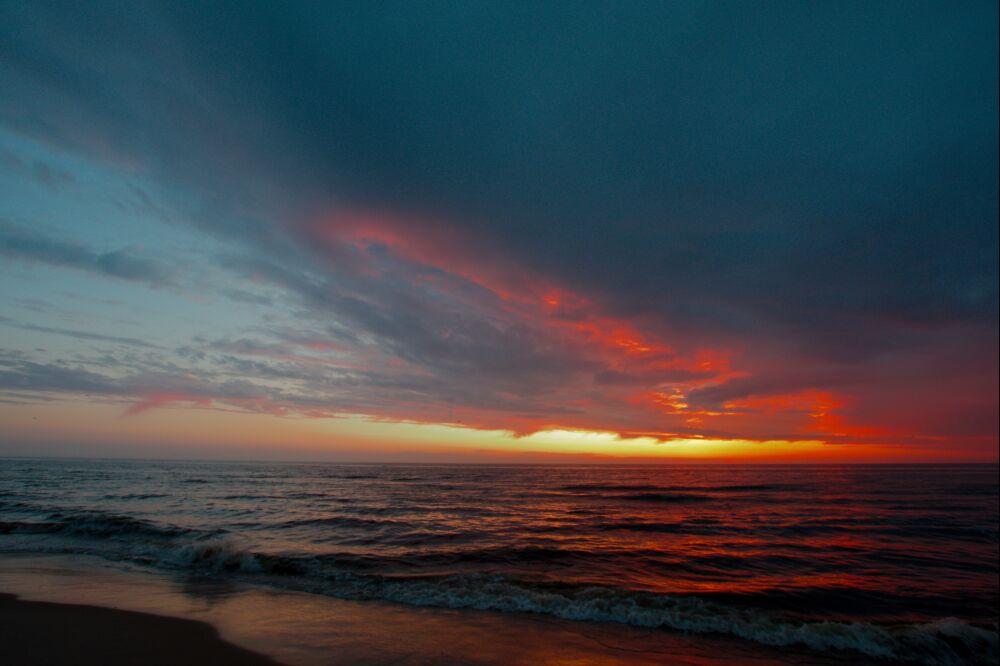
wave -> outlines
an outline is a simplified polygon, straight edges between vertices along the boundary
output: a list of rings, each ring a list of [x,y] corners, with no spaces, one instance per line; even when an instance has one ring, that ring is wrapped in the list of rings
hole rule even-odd
[[[168,494],[144,493],[130,493],[128,494],[105,494],[102,499],[113,500],[127,500],[125,501],[136,500],[159,499],[170,497]]]
[[[45,520],[0,522],[0,534],[63,534],[94,537],[142,536],[160,539],[173,539],[182,536],[196,534],[195,530],[169,525],[156,524],[150,521],[115,514],[87,513],[68,515],[57,512],[48,515]]]
[[[798,484],[744,484],[705,486],[695,486],[635,484],[605,484],[589,483],[587,484],[573,484],[561,486],[557,489],[568,491],[606,491],[610,492],[623,491],[694,492],[769,492],[801,490],[805,487]]]
[[[861,526],[869,533],[910,539],[917,538],[944,538],[949,540],[976,543],[997,543],[1000,535],[997,530],[976,526],[950,525],[924,525],[888,524],[884,521],[859,521],[852,523],[837,521],[805,521],[795,524],[758,528],[758,532],[776,537],[791,538],[829,534],[857,534]],[[725,524],[718,521],[686,520],[671,522],[650,522],[638,520],[623,520],[608,522],[596,522],[591,525],[594,529],[605,531],[624,531],[662,533],[679,533],[705,535],[742,534],[745,530],[738,526]],[[783,547],[808,548],[808,543],[782,543]],[[591,511],[584,515],[600,515],[600,512]],[[833,547],[825,544],[826,550]]]
[[[327,516],[329,517],[296,519],[274,524],[256,524],[263,529],[275,529],[322,526],[367,529],[400,528],[410,528],[413,524],[403,521],[371,519],[346,516]]]
[[[691,526],[685,522],[660,523],[631,521],[620,521],[622,522],[602,523],[597,526],[601,530],[614,531],[619,530],[645,532],[660,533],[678,533],[691,532]]]
[[[995,663],[998,655],[997,634],[952,618],[933,623],[885,626],[859,622],[791,622],[778,620],[762,612],[719,605],[700,598],[642,593],[599,587],[551,590],[496,577],[470,575],[432,582],[411,581],[401,584],[391,581],[382,584],[378,598],[421,606],[439,606],[448,608],[540,613],[570,620],[613,622],[648,628],[659,628],[706,634],[724,634],[772,646],[803,646],[819,651],[842,650],[882,659],[938,666],[977,663]]]
[[[281,500],[285,500],[289,498],[286,495],[276,494],[242,493],[232,494],[219,496],[218,499],[226,501],[266,500],[270,499]]]
[[[675,503],[681,503],[709,501],[715,498],[707,495],[691,494],[663,493],[636,493],[634,494],[617,495],[612,498],[629,501]]]
[[[298,558],[259,554],[239,548],[235,542],[223,540],[209,543],[191,544],[172,551],[164,563],[185,568],[263,575],[270,584],[348,599],[389,601],[408,605],[543,614],[569,620],[609,622],[703,634],[723,634],[775,647],[802,646],[819,651],[846,651],[884,660],[938,666],[995,663],[998,657],[998,633],[951,618],[925,624],[880,625],[861,622],[794,622],[778,619],[759,609],[729,606],[696,596],[668,595],[597,586],[579,586],[518,581],[502,575],[478,573],[404,577],[357,573],[342,568],[351,558],[322,556]]]
[[[998,633],[951,618],[928,624],[884,625],[864,622],[790,621],[759,607],[724,604],[706,597],[662,594],[602,586],[520,580],[500,574],[479,572],[426,574],[426,567],[460,567],[464,563],[533,563],[587,557],[587,551],[534,547],[481,549],[379,556],[348,553],[318,555],[262,553],[247,547],[240,537],[205,533],[122,516],[95,514],[64,516],[55,513],[45,522],[0,523],[0,533],[25,534],[72,534],[97,539],[74,539],[72,546],[53,544],[46,552],[89,553],[120,561],[130,561],[163,570],[231,575],[250,582],[356,600],[381,600],[418,606],[546,614],[568,620],[613,622],[635,626],[707,634],[723,634],[772,646],[801,646],[820,651],[845,651],[874,658],[936,666],[995,663],[998,656]],[[385,573],[395,568],[402,573]]]
[[[558,487],[559,490],[578,491],[644,491],[665,490],[666,488],[658,485],[640,484],[571,484]]]
[[[25,512],[36,511],[41,507],[38,505],[30,502],[9,500],[0,500],[0,511]]]

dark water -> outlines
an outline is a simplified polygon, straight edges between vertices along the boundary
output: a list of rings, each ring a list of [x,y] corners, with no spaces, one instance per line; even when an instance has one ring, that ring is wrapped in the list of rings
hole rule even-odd
[[[543,466],[518,467],[0,460],[0,552],[85,554],[168,572],[203,573],[353,599],[381,599],[409,604],[543,613],[570,619],[608,621],[691,632],[722,633],[770,645],[791,645],[927,664],[997,662],[998,545],[998,470],[996,466],[647,466],[611,467]]]

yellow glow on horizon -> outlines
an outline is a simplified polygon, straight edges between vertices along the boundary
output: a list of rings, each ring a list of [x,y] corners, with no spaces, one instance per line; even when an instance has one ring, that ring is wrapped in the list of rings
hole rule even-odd
[[[554,452],[558,450],[575,453],[587,453],[619,457],[714,458],[722,457],[759,456],[814,452],[826,446],[824,442],[817,440],[772,440],[758,441],[742,439],[684,438],[659,439],[647,436],[626,438],[612,432],[559,429],[538,432],[519,439],[534,450]]]
[[[389,440],[404,449],[421,444],[435,450],[474,450],[484,452],[598,456],[616,458],[662,458],[699,459],[779,457],[824,452],[829,453],[830,447],[821,440],[764,440],[704,438],[680,438],[660,439],[652,436],[622,437],[615,432],[562,428],[546,429],[521,437],[509,430],[483,430],[460,425],[373,420],[362,415],[352,415],[326,422],[340,433],[350,432],[354,437],[367,438],[382,442]]]
[[[117,455],[223,457],[377,460],[480,461],[586,461],[626,459],[709,461],[842,461],[899,460],[921,451],[901,446],[881,445],[836,445],[817,440],[765,440],[706,438],[661,438],[651,435],[622,437],[615,432],[554,427],[523,436],[510,431],[478,429],[460,424],[437,424],[387,420],[355,414],[326,418],[286,416],[178,405],[171,405],[125,416],[127,406],[119,401],[77,399],[22,405],[0,404],[0,421],[6,425],[0,436],[0,456],[4,450],[19,455],[52,452],[62,455]]]

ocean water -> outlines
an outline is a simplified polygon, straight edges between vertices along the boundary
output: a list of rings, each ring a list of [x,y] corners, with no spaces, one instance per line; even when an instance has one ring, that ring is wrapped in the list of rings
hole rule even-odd
[[[697,634],[721,634],[760,644],[920,664],[996,663],[998,656],[998,466],[523,466],[373,465],[0,459],[0,554],[25,555],[49,553],[95,557],[142,570],[212,576],[354,600],[376,599],[411,605],[545,614],[571,620],[611,622]]]

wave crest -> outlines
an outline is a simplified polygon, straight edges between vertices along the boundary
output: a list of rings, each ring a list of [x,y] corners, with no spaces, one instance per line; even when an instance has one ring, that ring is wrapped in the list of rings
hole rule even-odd
[[[958,666],[962,664],[994,664],[998,657],[998,633],[951,618],[927,624],[880,625],[861,622],[795,622],[780,620],[760,609],[734,607],[696,596],[681,596],[594,586],[573,586],[518,581],[499,574],[474,573],[433,576],[392,576],[367,572],[374,564],[363,557],[347,555],[302,557],[267,555],[243,549],[235,539],[220,539],[182,546],[165,554],[161,563],[174,567],[261,576],[265,582],[286,588],[357,600],[380,600],[417,606],[544,614],[569,620],[609,622],[703,634],[723,634],[775,647],[800,646],[819,651],[845,651],[885,660],[934,666]]]

